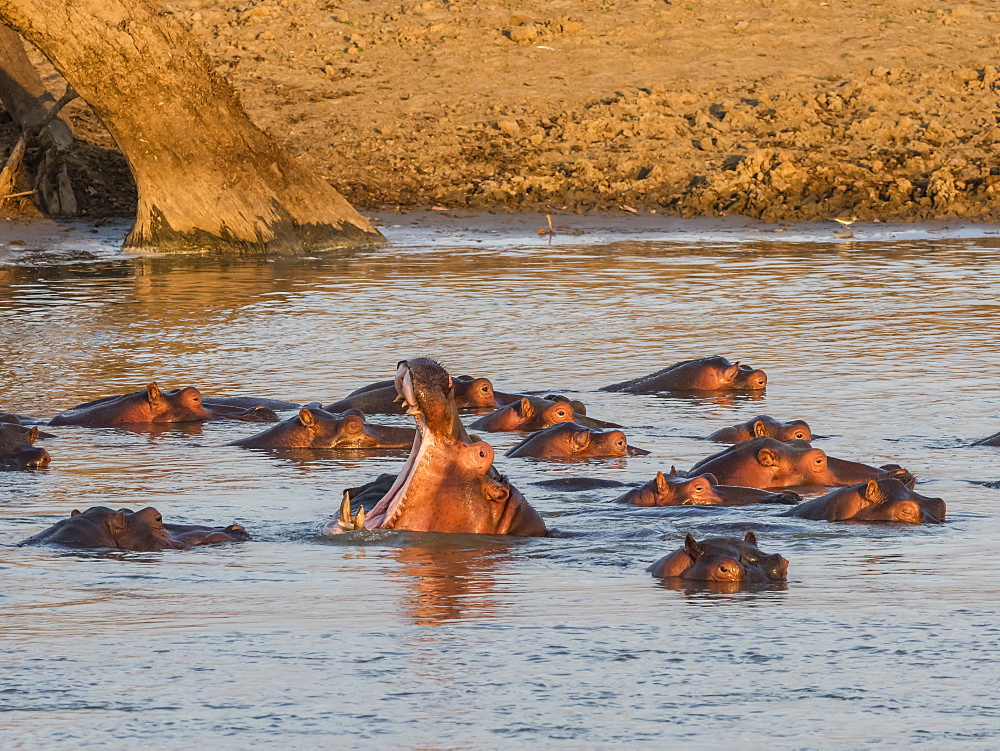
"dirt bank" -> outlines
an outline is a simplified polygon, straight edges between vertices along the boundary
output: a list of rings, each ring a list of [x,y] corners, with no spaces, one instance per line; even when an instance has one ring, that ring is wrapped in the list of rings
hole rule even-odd
[[[584,211],[622,207],[680,216],[744,215],[772,220],[854,214],[862,219],[911,220],[959,217],[998,220],[1000,76],[994,66],[1000,38],[1000,3],[991,0],[943,5],[897,0],[846,3],[785,0],[638,0],[613,4],[555,0],[543,6],[474,0],[342,0],[173,0],[168,5],[237,87],[251,116],[362,208],[446,207],[516,211]],[[91,185],[86,207],[92,214],[117,213],[132,200],[129,187],[119,177]],[[123,167],[109,140],[81,103],[69,106],[78,132],[93,145],[96,161]]]

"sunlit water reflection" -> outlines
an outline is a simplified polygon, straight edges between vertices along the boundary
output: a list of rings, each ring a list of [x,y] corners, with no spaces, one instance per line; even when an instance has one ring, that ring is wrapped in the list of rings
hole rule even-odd
[[[328,542],[317,535],[345,488],[399,467],[405,452],[360,457],[281,455],[224,446],[263,427],[239,423],[163,427],[153,432],[56,428],[49,471],[0,474],[0,542],[13,544],[79,507],[156,505],[172,522],[244,523],[256,538],[252,543],[183,552],[106,554],[0,547],[2,652],[0,745],[180,744],[453,747],[650,745],[680,742],[706,748],[737,734],[751,747],[855,747],[882,743],[990,747],[1000,730],[996,697],[1000,599],[993,571],[1000,529],[1000,491],[978,483],[1000,480],[1000,450],[964,445],[1000,429],[997,362],[1000,249],[988,238],[859,242],[757,242],[744,237],[681,242],[616,240],[599,243],[419,242],[331,258],[264,261],[74,255],[54,264],[35,251],[0,269],[0,408],[42,418],[96,396],[135,390],[154,379],[167,388],[191,384],[210,394],[245,394],[326,402],[392,372],[397,359],[430,354],[457,372],[490,375],[501,390],[560,389],[587,402],[590,414],[624,424],[632,444],[652,450],[651,456],[574,464],[501,458],[518,437],[490,435],[501,467],[564,538],[525,540],[385,533]],[[919,491],[947,499],[950,521],[935,527],[835,525],[779,517],[780,509],[618,508],[615,489],[570,494],[541,489],[534,481],[579,475],[640,482],[672,464],[685,468],[717,448],[700,437],[759,413],[808,420],[829,454],[877,464],[896,460],[920,477]],[[747,528],[790,561],[788,588],[736,593],[666,587],[643,572],[646,565],[678,545],[684,534],[740,533]],[[594,389],[686,358],[717,353],[766,369],[770,384],[764,397],[683,399],[598,393]]]

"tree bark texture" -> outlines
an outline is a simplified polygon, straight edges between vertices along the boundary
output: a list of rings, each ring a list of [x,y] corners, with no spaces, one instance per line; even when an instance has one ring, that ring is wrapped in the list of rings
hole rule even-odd
[[[203,249],[287,253],[334,247],[384,244],[381,234],[324,180],[305,168],[248,119],[232,87],[212,69],[208,59],[172,15],[149,0],[0,0],[0,19],[41,50],[102,120],[128,161],[136,180],[139,197],[136,220],[124,246],[143,251]]]

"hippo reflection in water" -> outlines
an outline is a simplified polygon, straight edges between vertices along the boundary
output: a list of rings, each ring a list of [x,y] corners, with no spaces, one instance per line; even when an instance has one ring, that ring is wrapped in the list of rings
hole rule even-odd
[[[106,397],[82,404],[55,416],[49,424],[54,426],[67,425],[90,427],[106,427],[135,424],[199,422],[215,419],[232,419],[254,422],[273,422],[279,419],[271,408],[262,405],[250,408],[235,407],[223,404],[213,405],[205,404],[200,391],[193,387],[178,388],[171,391],[162,391],[155,381],[142,391],[116,396]]]
[[[542,536],[546,533],[544,522],[523,496],[493,465],[494,451],[484,440],[469,436],[459,418],[454,381],[443,367],[426,357],[399,362],[394,386],[407,406],[406,412],[415,417],[417,429],[410,455],[389,489],[366,515],[363,509],[352,515],[349,497],[345,494],[339,518],[326,526],[324,532],[330,534],[359,529],[396,529],[437,532],[454,532]]]
[[[94,506],[82,512],[74,510],[70,517],[21,542],[20,546],[52,544],[76,548],[109,548],[144,552],[187,548],[201,545],[249,540],[250,536],[242,526],[235,524],[223,528],[194,525],[164,524],[160,513],[154,508],[148,507],[136,512],[126,509],[115,510],[101,506]]]
[[[680,477],[672,466],[669,474],[658,472],[655,478],[640,487],[631,489],[618,498],[617,502],[646,507],[690,505],[737,506],[761,503],[794,504],[802,501],[802,496],[788,491],[776,493],[749,487],[720,485],[716,477],[708,473],[690,477]]]
[[[739,363],[731,363],[721,355],[678,362],[661,370],[648,375],[603,387],[598,390],[633,393],[680,392],[688,391],[701,392],[726,391],[760,391],[765,389],[767,380],[764,372]]]
[[[413,443],[415,431],[411,428],[400,428],[369,424],[363,412],[353,409],[341,414],[334,414],[318,408],[302,407],[296,416],[253,436],[234,441],[229,444],[249,448],[267,448],[286,449],[301,448],[324,449],[392,449],[409,447]]]
[[[716,431],[708,437],[709,441],[724,443],[735,443],[751,440],[756,437],[767,436],[780,441],[799,440],[811,441],[813,437],[809,426],[805,421],[797,420],[786,422],[781,422],[768,415],[760,415],[743,423]]]
[[[836,489],[824,495],[801,504],[788,511],[785,515],[815,520],[838,521],[920,523],[940,523],[945,521],[946,507],[943,499],[921,496],[895,478],[870,481]]]
[[[880,468],[827,456],[821,449],[814,448],[806,441],[795,440],[786,442],[767,437],[761,437],[739,443],[697,462],[686,474],[691,476],[708,472],[714,475],[722,484],[766,488],[779,488],[803,486],[840,486],[893,477],[912,486],[914,477],[897,465],[886,465]]]
[[[656,561],[646,569],[654,576],[666,578],[678,577],[685,580],[719,582],[736,582],[746,584],[762,584],[783,581],[787,578],[788,561],[779,554],[766,554],[758,548],[754,531],[747,531],[743,539],[735,538],[707,538],[698,543],[690,533],[686,537],[684,547]]]
[[[606,458],[647,455],[651,452],[628,445],[626,435],[620,430],[603,431],[569,422],[563,422],[534,433],[513,447],[505,455],[509,457],[559,458],[583,459],[588,458]]]
[[[33,445],[39,436],[38,426],[26,427],[5,423],[0,423],[0,470],[19,470],[44,468],[49,465],[51,458],[46,449]]]

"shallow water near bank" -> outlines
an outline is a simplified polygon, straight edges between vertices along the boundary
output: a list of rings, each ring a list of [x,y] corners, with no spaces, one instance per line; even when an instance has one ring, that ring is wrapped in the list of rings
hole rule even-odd
[[[186,744],[346,747],[497,747],[712,746],[737,734],[748,747],[993,746],[1000,732],[996,695],[1000,636],[998,586],[992,573],[1000,531],[1000,491],[979,483],[1000,480],[1000,449],[966,445],[1000,429],[996,342],[1000,339],[1000,243],[987,228],[947,231],[863,228],[853,240],[808,228],[716,227],[710,232],[601,230],[549,239],[524,231],[465,230],[385,217],[391,248],[302,259],[130,258],[115,250],[114,230],[92,242],[79,231],[47,246],[17,245],[0,268],[0,409],[43,418],[86,400],[143,387],[195,385],[207,393],[330,402],[363,384],[390,376],[400,358],[436,356],[453,372],[490,376],[500,390],[554,390],[585,401],[590,415],[624,424],[630,443],[653,452],[648,456],[577,463],[506,459],[502,455],[520,436],[489,434],[500,467],[563,538],[525,540],[377,532],[323,540],[318,531],[338,507],[342,490],[402,465],[406,451],[367,456],[276,454],[224,446],[267,426],[225,422],[141,430],[53,428],[48,471],[0,473],[0,543],[12,545],[78,508],[155,505],[173,523],[245,524],[255,538],[248,544],[159,553],[102,553],[0,546],[1,746]],[[640,483],[674,464],[683,469],[719,448],[700,437],[758,414],[808,421],[830,455],[876,464],[898,462],[919,476],[918,492],[946,499],[950,520],[936,526],[837,525],[780,517],[784,507],[638,509],[612,504],[620,489],[565,493],[533,485],[540,480],[582,475]],[[790,560],[788,586],[735,592],[669,587],[645,574],[645,566],[680,545],[684,535],[738,534],[754,528],[763,548]],[[767,371],[770,385],[761,398],[636,396],[595,391],[603,385],[650,372],[678,360],[719,353]]]

